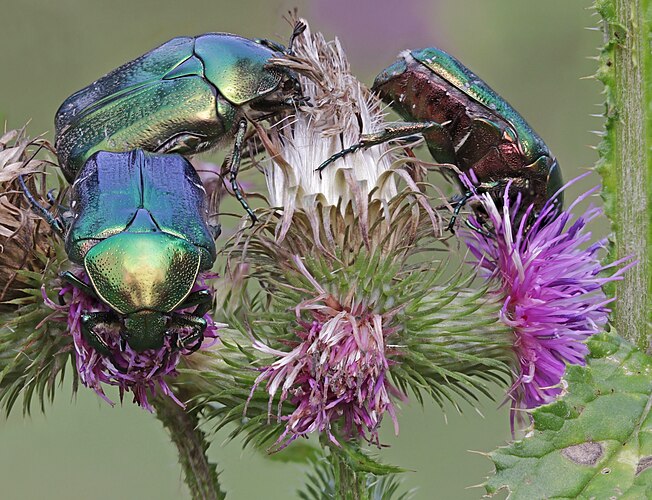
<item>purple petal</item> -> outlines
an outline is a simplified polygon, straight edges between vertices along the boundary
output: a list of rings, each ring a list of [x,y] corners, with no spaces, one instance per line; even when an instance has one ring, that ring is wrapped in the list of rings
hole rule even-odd
[[[518,201],[511,200],[508,187],[505,192],[502,213],[489,195],[476,195],[475,199],[483,204],[494,230],[488,235],[473,231],[464,231],[463,236],[477,265],[488,279],[497,283],[497,292],[505,299],[500,318],[514,330],[514,347],[519,363],[516,376],[509,394],[513,399],[512,425],[521,408],[532,408],[551,401],[561,392],[560,382],[567,364],[583,364],[588,350],[583,342],[590,336],[599,332],[607,322],[609,309],[605,307],[612,300],[606,297],[601,288],[606,283],[620,279],[623,272],[636,263],[631,262],[611,275],[603,275],[608,268],[621,265],[631,257],[606,266],[601,263],[596,254],[606,246],[603,240],[590,245],[591,233],[586,230],[586,224],[602,213],[593,206],[574,220],[571,210],[580,202],[595,192],[597,187],[580,196],[569,209],[552,218],[554,206],[548,203],[529,229],[523,221],[528,217],[522,217],[520,227],[514,228],[511,220],[518,210]],[[477,225],[478,221],[471,217],[471,223]],[[470,180],[466,179],[467,185],[472,185]]]

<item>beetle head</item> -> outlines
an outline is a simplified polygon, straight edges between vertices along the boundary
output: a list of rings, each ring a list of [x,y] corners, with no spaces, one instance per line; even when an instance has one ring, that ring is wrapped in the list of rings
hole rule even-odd
[[[251,109],[255,111],[263,113],[262,117],[265,118],[269,114],[273,114],[285,110],[291,110],[304,105],[311,106],[309,98],[304,96],[301,84],[298,76],[296,72],[281,64],[271,63],[267,65],[267,71],[275,73],[279,76],[279,83],[274,91],[267,94],[261,99],[251,104]],[[297,21],[295,25],[287,48],[280,44],[269,40],[257,40],[257,42],[278,53],[279,58],[294,55],[294,41],[305,31],[307,26],[301,21]]]
[[[302,87],[298,75],[293,71],[283,66],[270,65],[267,70],[277,72],[280,76],[280,80],[276,89],[257,100],[250,103],[250,108],[253,112],[252,120],[261,120],[285,111],[291,111],[296,109],[301,106],[312,106],[309,101],[309,98],[303,95]]]
[[[121,332],[122,337],[129,345],[134,350],[138,352],[148,349],[157,349],[162,347],[164,338],[167,332],[169,320],[169,316],[159,312],[146,310],[126,315],[123,320],[123,328]]]

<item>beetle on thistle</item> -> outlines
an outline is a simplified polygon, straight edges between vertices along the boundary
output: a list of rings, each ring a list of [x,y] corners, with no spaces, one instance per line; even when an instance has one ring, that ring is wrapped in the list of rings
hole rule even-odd
[[[61,278],[108,307],[109,311],[84,311],[81,317],[82,333],[91,346],[103,354],[110,355],[110,348],[99,332],[101,325],[119,326],[122,346],[138,351],[160,348],[166,336],[173,336],[173,348],[194,350],[200,346],[207,323],[202,317],[209,309],[212,297],[207,290],[192,291],[200,272],[210,270],[216,258],[215,239],[219,234],[219,226],[209,226],[206,191],[192,165],[179,154],[192,155],[234,139],[234,148],[229,160],[230,181],[235,194],[255,222],[255,216],[240,193],[236,180],[248,121],[264,120],[306,103],[297,76],[287,68],[274,66],[270,61],[291,52],[293,39],[302,33],[306,25],[296,23],[288,49],[268,40],[251,40],[227,33],[211,33],[194,37],[176,38],[120,67],[69,97],[60,107],[55,117],[56,150],[64,176],[72,183],[71,208],[60,217],[55,217],[35,200],[21,177],[22,188],[34,208],[65,241],[65,250],[71,262],[83,266],[88,282],[68,271]]]
[[[108,307],[109,311],[82,311],[81,328],[85,339],[95,349],[106,356],[111,354],[108,344],[99,332],[100,325],[119,327],[122,349],[128,345],[136,352],[162,347],[166,336],[172,336],[171,344],[175,349],[199,349],[206,325],[203,315],[209,310],[213,296],[206,290],[193,291],[199,273],[210,270],[216,258],[215,238],[219,235],[220,227],[209,225],[206,194],[198,175],[190,163],[178,154],[157,155],[136,150],[125,153],[99,152],[90,157],[78,174],[71,188],[71,206],[62,217],[48,219],[54,231],[64,235],[66,253],[71,262],[83,266],[88,282],[69,271],[62,274],[63,279]],[[23,182],[23,189],[35,208],[44,216],[50,213],[35,201]]]
[[[304,23],[296,23],[288,48],[268,40],[252,40],[229,33],[209,33],[193,37],[175,38],[118,68],[67,98],[56,113],[55,121],[57,154],[65,177],[69,182],[73,181],[88,158],[97,151],[126,151],[141,149],[152,152],[191,155],[233,142],[233,150],[228,160],[229,178],[234,194],[255,223],[256,217],[244,199],[236,180],[249,121],[259,121],[279,116],[309,103],[303,96],[297,75],[285,67],[273,64],[272,60],[291,53],[294,39],[306,29]]]
[[[376,77],[372,89],[408,123],[390,126],[379,132],[362,136],[359,142],[333,155],[318,167],[319,172],[334,161],[349,153],[394,139],[404,138],[418,133],[422,134],[431,155],[437,163],[454,165],[463,174],[473,173],[477,180],[476,192],[488,192],[498,204],[506,187],[511,184],[511,192],[520,194],[523,214],[532,203],[535,216],[548,200],[554,197],[559,210],[564,203],[560,189],[563,183],[559,164],[544,142],[512,107],[484,82],[455,58],[436,47],[402,52],[397,61],[385,69]],[[473,194],[458,176],[463,195],[455,200],[455,210],[448,227],[451,231],[457,215],[462,207]]]

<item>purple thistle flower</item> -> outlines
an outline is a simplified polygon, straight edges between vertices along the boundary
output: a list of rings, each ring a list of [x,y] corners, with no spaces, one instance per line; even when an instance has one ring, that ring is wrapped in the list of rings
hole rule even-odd
[[[151,349],[136,353],[128,344],[123,351],[120,347],[120,334],[116,328],[105,327],[96,329],[111,350],[111,356],[105,356],[88,344],[81,331],[81,317],[84,312],[109,311],[108,306],[85,294],[77,288],[65,282],[59,293],[60,297],[69,297],[65,305],[57,305],[49,299],[42,288],[42,293],[46,305],[65,315],[65,318],[56,318],[67,322],[69,333],[72,337],[75,350],[76,367],[83,385],[92,389],[109,404],[114,405],[103,390],[103,383],[119,387],[121,402],[125,392],[132,392],[134,402],[148,411],[154,412],[147,396],[154,396],[159,393],[172,398],[181,408],[186,406],[178,400],[166,381],[167,377],[177,376],[176,368],[182,356],[191,354],[196,346],[180,350],[171,344],[170,337],[165,337],[163,346],[159,349]],[[218,326],[208,313],[204,317],[208,324],[203,336],[210,340],[207,344],[201,345],[203,349],[212,347],[218,338]],[[204,275],[197,280],[192,291],[207,289],[206,279],[212,279],[214,275]],[[82,269],[75,274],[80,279],[88,283],[87,275]]]
[[[314,432],[326,432],[332,443],[339,444],[332,431],[332,423],[341,422],[339,430],[345,438],[360,437],[379,445],[378,431],[384,414],[389,413],[398,434],[398,424],[392,397],[405,400],[406,396],[390,383],[388,376],[389,362],[386,356],[385,338],[394,331],[384,326],[390,318],[366,310],[364,304],[359,304],[351,310],[344,308],[314,280],[296,255],[294,261],[303,274],[313,283],[319,295],[296,306],[297,327],[295,333],[297,340],[288,352],[274,349],[258,341],[254,341],[254,347],[264,353],[278,358],[272,364],[264,368],[256,380],[252,392],[264,381],[270,398],[268,412],[272,414],[271,403],[277,392],[281,391],[277,412],[277,420],[286,422],[286,427],[276,444],[282,449],[298,437]],[[289,399],[293,408],[291,415],[282,415],[282,404]],[[313,321],[304,319],[308,315]]]
[[[478,231],[464,231],[463,236],[483,275],[499,284],[496,292],[505,298],[500,319],[512,329],[515,337],[513,347],[518,359],[518,370],[509,394],[513,401],[511,420],[513,429],[515,416],[519,409],[536,407],[554,400],[561,391],[560,383],[567,363],[583,365],[588,349],[584,342],[590,336],[600,332],[607,322],[610,309],[606,306],[613,300],[606,297],[601,287],[609,282],[622,279],[621,275],[636,262],[620,268],[610,276],[601,276],[607,269],[617,267],[629,258],[622,259],[609,265],[602,265],[597,253],[606,246],[606,240],[591,244],[591,232],[585,226],[603,212],[592,205],[573,222],[572,211],[578,204],[597,191],[597,187],[580,196],[568,209],[557,214],[553,203],[548,202],[531,226],[526,226],[534,207],[530,206],[525,212],[519,212],[520,198],[510,200],[508,186],[503,197],[503,205],[500,211],[490,194],[475,195],[475,200],[481,203],[488,215],[488,227],[494,228],[488,233],[483,230],[477,218],[470,217],[471,224],[477,227]],[[565,185],[564,190],[579,178]]]

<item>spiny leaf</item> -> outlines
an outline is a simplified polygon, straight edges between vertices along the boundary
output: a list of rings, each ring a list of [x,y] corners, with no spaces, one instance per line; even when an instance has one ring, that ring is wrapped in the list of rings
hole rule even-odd
[[[374,459],[364,452],[358,445],[353,442],[343,442],[339,448],[331,448],[332,452],[340,454],[345,460],[349,467],[356,472],[360,472],[373,474],[377,476],[383,476],[389,474],[393,474],[405,472],[405,469],[391,465],[383,464]]]
[[[269,460],[286,463],[307,463],[315,460],[320,453],[319,449],[307,442],[295,441],[284,449],[276,453],[266,455]]]
[[[532,411],[534,429],[529,436],[506,447],[500,448],[489,454],[497,471],[484,485],[491,495],[504,488],[510,491],[509,499],[555,498],[652,498],[652,358],[615,334],[602,334],[591,339],[588,343],[591,350],[586,367],[568,366],[565,378],[568,385],[566,394],[555,402]]]

